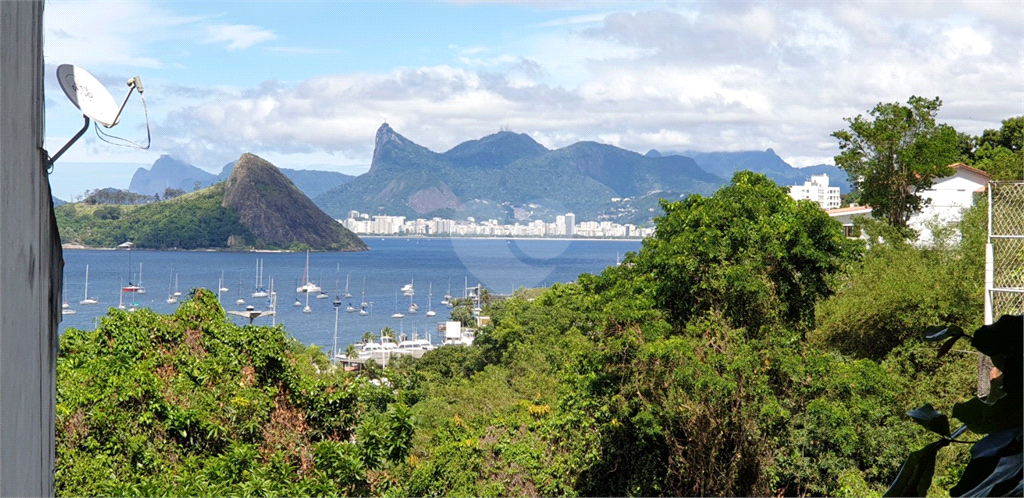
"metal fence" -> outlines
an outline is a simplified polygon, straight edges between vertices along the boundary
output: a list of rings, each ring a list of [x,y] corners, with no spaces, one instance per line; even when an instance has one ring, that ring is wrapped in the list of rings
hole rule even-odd
[[[986,324],[1005,314],[1024,314],[1024,182],[991,182],[988,187],[988,243],[986,258],[986,308],[985,312]]]

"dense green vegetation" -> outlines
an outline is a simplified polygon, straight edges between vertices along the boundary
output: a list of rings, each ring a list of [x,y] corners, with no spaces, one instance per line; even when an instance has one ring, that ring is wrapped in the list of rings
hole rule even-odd
[[[254,496],[363,495],[378,493],[389,486],[391,468],[404,460],[413,431],[408,409],[392,388],[371,383],[368,378],[322,374],[329,366],[323,353],[294,343],[280,327],[240,327],[227,322],[213,292],[198,290],[169,317],[142,310],[133,313],[112,309],[93,333],[69,329],[62,338],[57,373],[57,495],[65,496]]]
[[[522,292],[484,305],[491,320],[471,347],[445,347],[356,375],[330,369],[323,353],[290,342],[281,328],[239,327],[227,322],[211,294],[199,291],[172,316],[112,310],[95,332],[68,331],[62,339],[58,367],[58,494],[63,495],[294,495],[482,496],[787,495],[880,496],[896,478],[909,452],[933,440],[905,417],[906,410],[929,403],[940,412],[957,414],[953,405],[973,395],[976,356],[956,349],[940,360],[920,333],[929,325],[955,323],[971,328],[981,322],[984,205],[969,211],[957,236],[930,248],[914,247],[877,221],[863,228],[874,237],[871,244],[843,239],[839,225],[808,201],[795,202],[764,176],[741,171],[718,193],[664,204],[655,235],[616,267],[541,291]],[[968,458],[966,445],[949,445],[937,458],[929,495],[944,495],[959,481]]]
[[[212,187],[168,200],[139,206],[109,205],[94,206],[83,203],[62,205],[54,210],[60,231],[62,243],[86,245],[92,247],[112,247],[129,240],[135,243],[137,247],[151,249],[167,249],[228,248],[232,243],[240,247],[256,241],[250,231],[240,223],[237,213],[233,210],[222,206],[224,187],[222,183]]]

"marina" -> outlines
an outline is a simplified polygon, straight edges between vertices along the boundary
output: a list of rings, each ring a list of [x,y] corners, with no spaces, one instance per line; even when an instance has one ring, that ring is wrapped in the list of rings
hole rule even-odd
[[[85,296],[85,271],[89,265],[88,294],[99,302],[90,306],[73,305],[74,314],[63,314],[60,332],[72,327],[91,331],[109,308],[148,308],[158,313],[171,314],[187,297],[191,288],[204,288],[219,293],[221,303],[234,323],[262,325],[282,325],[289,334],[304,344],[315,344],[325,352],[333,350],[337,299],[338,349],[343,350],[350,344],[360,344],[366,331],[378,334],[385,325],[396,331],[396,344],[415,337],[439,346],[445,339],[438,326],[450,319],[449,300],[464,297],[470,289],[480,285],[497,295],[508,295],[518,288],[545,287],[557,282],[571,282],[582,273],[597,273],[615,264],[618,256],[639,249],[640,241],[598,240],[542,240],[415,238],[367,238],[371,251],[310,253],[307,265],[307,253],[115,250],[65,249],[65,296]],[[175,303],[162,293],[121,292],[124,281],[140,276],[140,265],[161,270],[153,285],[175,289],[181,295]],[[333,284],[324,289],[332,299],[316,299],[317,293],[296,296],[296,283],[305,284],[311,275]],[[270,286],[277,292],[276,312],[270,315]],[[220,292],[227,282],[235,283],[240,287]],[[439,301],[431,295],[444,292],[444,298]],[[299,305],[291,306],[297,296]],[[391,319],[393,313],[404,316]]]

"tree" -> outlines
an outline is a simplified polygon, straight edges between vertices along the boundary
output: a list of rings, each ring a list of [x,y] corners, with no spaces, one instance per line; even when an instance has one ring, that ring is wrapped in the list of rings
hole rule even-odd
[[[730,184],[709,197],[691,195],[681,202],[662,202],[666,215],[656,219],[658,226],[654,236],[646,240],[639,254],[631,263],[637,279],[651,279],[654,299],[660,309],[666,310],[675,325],[682,325],[707,313],[721,314],[735,327],[755,332],[763,325],[781,324],[798,328],[813,328],[815,301],[833,293],[827,281],[851,256],[854,243],[844,237],[839,224],[812,202],[797,202],[764,175],[743,171],[735,174]]]
[[[898,103],[880,103],[869,112],[870,120],[860,115],[845,119],[849,124],[849,130],[838,130],[831,135],[839,140],[840,154],[834,157],[836,164],[846,172],[860,192],[860,201],[873,207],[872,216],[886,220],[894,227],[905,227],[910,216],[921,210],[925,203],[917,193],[930,187],[934,178],[949,175],[948,166],[965,157],[970,147],[970,140],[948,125],[936,123],[935,118],[942,100],[912,96],[905,106]]]
[[[976,143],[971,155],[975,166],[991,174],[993,180],[1019,180],[1024,179],[1024,115],[1003,120],[1000,130],[987,129],[976,139]]]

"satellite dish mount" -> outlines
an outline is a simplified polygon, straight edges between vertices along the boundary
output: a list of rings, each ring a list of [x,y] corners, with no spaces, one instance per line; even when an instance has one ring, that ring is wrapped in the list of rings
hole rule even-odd
[[[137,91],[142,99],[145,108],[145,99],[141,96],[143,92],[143,86],[140,78],[136,76],[126,81],[129,89],[120,106],[117,106],[113,98],[104,86],[93,76],[82,68],[68,64],[57,67],[57,78],[61,88],[74,105],[82,111],[84,120],[84,125],[56,154],[48,158],[50,169],[61,155],[86,132],[90,123],[90,119],[106,128],[111,128],[119,123],[119,118],[133,91]],[[147,146],[131,143],[135,147],[148,149],[149,143],[148,110],[147,113]],[[97,128],[97,133],[102,139],[104,134]],[[112,137],[124,141],[118,137]]]

